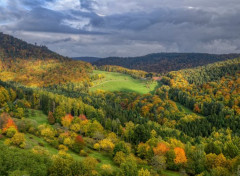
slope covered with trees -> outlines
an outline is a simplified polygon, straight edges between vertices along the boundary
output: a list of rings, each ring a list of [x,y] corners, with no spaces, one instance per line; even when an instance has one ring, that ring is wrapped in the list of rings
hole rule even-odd
[[[240,59],[229,60],[191,69],[170,72],[162,76],[156,89],[146,94],[141,94],[136,91],[113,91],[101,90],[89,91],[94,83],[104,78],[103,71],[95,71],[91,74],[93,67],[89,64],[76,61],[66,61],[54,59],[7,58],[1,61],[0,102],[0,175],[60,176],[94,176],[98,175],[107,176],[155,176],[168,175],[229,176],[239,176],[240,154],[240,132],[239,128],[240,122]],[[100,68],[116,76],[121,76],[125,74],[141,80],[150,79],[152,74],[142,71],[132,70],[117,66],[105,66]],[[111,72],[121,72],[116,75]]]
[[[27,86],[42,87],[57,85],[61,84],[85,82],[89,82],[89,75],[92,71],[92,67],[91,64],[79,61],[71,61],[73,60],[65,61],[61,61],[54,59],[48,59],[44,60],[40,59],[30,59],[24,60],[16,58],[15,60],[10,59],[0,60],[0,79],[4,81],[12,81],[20,83]]]
[[[203,119],[192,122],[189,122],[184,125],[180,125],[179,128],[186,130],[187,133],[194,136],[196,135],[205,136],[214,131],[214,129],[225,129],[230,128],[235,134],[239,134],[239,117],[240,103],[239,105],[240,91],[239,77],[240,71],[240,59],[235,59],[233,60],[225,61],[212,64],[194,69],[183,70],[176,72],[170,72],[167,77],[163,77],[162,81],[170,87],[169,91],[169,95],[173,100],[178,102],[194,111],[203,115],[207,117],[206,119]],[[204,124],[205,127],[201,129],[195,128],[201,124]]]
[[[112,57],[101,59],[95,62],[93,62],[93,64],[98,66],[107,65],[116,65],[132,69],[141,70],[148,71],[146,72],[166,73],[170,71],[173,71],[182,69],[195,67],[205,65],[219,61],[223,61],[228,59],[232,59],[240,56],[238,55],[240,54],[229,54],[217,55],[213,54],[195,53],[158,53],[156,54],[150,54],[145,56],[137,57]]]
[[[11,36],[0,33],[0,79],[4,81],[12,81],[20,83],[27,86],[43,87],[62,84],[71,83],[87,82],[85,83],[89,82],[89,73],[91,73],[93,68],[92,68],[91,64],[80,61],[74,61],[68,58],[64,57],[49,50],[44,46],[39,46],[33,45],[18,39]]]

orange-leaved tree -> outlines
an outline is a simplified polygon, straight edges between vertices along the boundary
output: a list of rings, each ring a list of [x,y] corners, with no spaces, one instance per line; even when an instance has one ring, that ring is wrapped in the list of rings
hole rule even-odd
[[[159,142],[157,146],[153,148],[153,151],[155,155],[165,155],[166,152],[170,150],[169,149],[165,143],[160,142],[160,144]]]
[[[9,130],[10,126],[11,128],[15,128],[17,131],[17,127],[14,122],[11,118],[8,118],[7,123],[4,125],[3,132],[6,132],[8,128]]]
[[[176,157],[174,160],[175,163],[178,164],[182,164],[187,162],[187,157],[186,157],[184,149],[180,148],[181,147],[176,147],[174,150]]]
[[[67,114],[67,115],[63,117],[61,122],[64,127],[69,127],[71,125],[73,118],[74,117],[70,114]]]

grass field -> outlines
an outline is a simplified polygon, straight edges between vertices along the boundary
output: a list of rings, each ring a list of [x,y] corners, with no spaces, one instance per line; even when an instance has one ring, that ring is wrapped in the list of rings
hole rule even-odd
[[[39,125],[41,124],[48,123],[47,116],[41,111],[37,110],[29,109],[29,116],[28,118],[36,121]]]
[[[135,79],[128,75],[115,72],[109,72],[97,70],[94,70],[93,74],[102,74],[106,77],[101,80],[97,80],[93,82],[94,84],[90,89],[90,91],[102,90],[114,92],[115,91],[138,92],[136,93],[145,94],[154,91],[158,85],[156,81],[153,82],[149,84],[149,88],[147,87],[147,83],[150,81],[145,80]]]

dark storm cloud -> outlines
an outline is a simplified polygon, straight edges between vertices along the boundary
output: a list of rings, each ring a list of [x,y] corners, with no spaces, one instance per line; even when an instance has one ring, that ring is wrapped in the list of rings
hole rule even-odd
[[[64,14],[64,13],[51,10],[46,8],[38,7],[37,8],[33,8],[31,11],[20,14],[22,15],[19,21],[18,21],[13,25],[9,26],[10,31],[11,30],[17,30],[41,32],[52,32],[57,33],[86,34],[100,34],[100,32],[94,31],[88,31],[74,28],[68,25],[63,23],[64,18],[65,19],[72,20],[79,20],[73,16]]]
[[[6,5],[0,3],[0,29],[9,33],[14,32],[13,34],[31,42],[37,40],[47,45],[52,49],[65,55],[74,56],[88,55],[95,56],[108,56],[112,55],[127,56],[132,56],[150,53],[151,52],[166,52],[170,51],[183,52],[202,52],[221,53],[240,52],[240,3],[236,0],[207,0],[191,1],[185,0],[181,1],[177,0],[123,0],[119,1],[113,0],[38,0],[34,1],[30,0],[3,0]]]
[[[15,25],[12,27],[15,29],[30,31],[48,32],[63,33],[72,33],[76,34],[81,33],[91,33],[88,31],[84,31],[77,29],[71,27],[61,23],[63,19],[68,19],[73,20],[74,18],[70,16],[62,14],[62,13],[54,11],[44,8],[34,8],[28,13]]]
[[[94,19],[91,21],[93,26],[107,30],[112,30],[121,31],[116,34],[117,42],[119,42],[124,38],[134,42],[155,42],[165,46],[166,50],[182,52],[221,52],[220,50],[218,49],[211,48],[207,51],[203,46],[201,49],[200,45],[204,46],[209,45],[215,45],[224,43],[229,45],[229,51],[227,46],[224,45],[226,50],[221,51],[224,52],[239,52],[238,49],[232,51],[233,45],[239,45],[239,41],[233,41],[239,38],[240,25],[239,22],[239,13],[234,12],[225,14],[219,14],[215,12],[207,11],[203,9],[185,8],[171,9],[167,8],[163,9],[161,8],[149,13],[139,12],[107,16],[100,19]],[[213,46],[219,48],[222,46]]]
[[[57,32],[76,32],[76,30],[72,29],[67,26],[61,25],[61,21],[64,16],[64,15],[58,12],[57,12],[43,8],[35,8],[31,10],[31,11],[24,15],[24,17],[13,26],[13,28],[21,30],[34,31],[38,31]]]
[[[93,18],[91,21],[93,26],[97,27],[110,28],[119,29],[140,30],[145,29],[151,26],[152,25],[159,23],[166,24],[172,24],[177,25],[183,23],[189,23],[197,25],[205,25],[210,23],[212,19],[215,14],[213,13],[205,12],[201,10],[193,10],[187,9],[181,8],[183,9],[161,9],[153,10],[155,11],[149,13],[141,12],[122,14],[108,16],[101,18]]]

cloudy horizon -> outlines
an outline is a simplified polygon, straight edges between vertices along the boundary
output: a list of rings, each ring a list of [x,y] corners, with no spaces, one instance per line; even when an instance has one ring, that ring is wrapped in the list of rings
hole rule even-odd
[[[197,0],[147,0],[122,0],[120,1],[112,0],[11,0],[0,0],[0,31],[4,33],[12,35],[31,43],[36,43],[40,45],[45,45],[50,49],[63,55],[71,57],[88,56],[98,57],[119,56],[136,56],[145,55],[150,53],[169,52],[194,52],[222,54],[223,53],[240,53],[240,5],[239,0]]]

